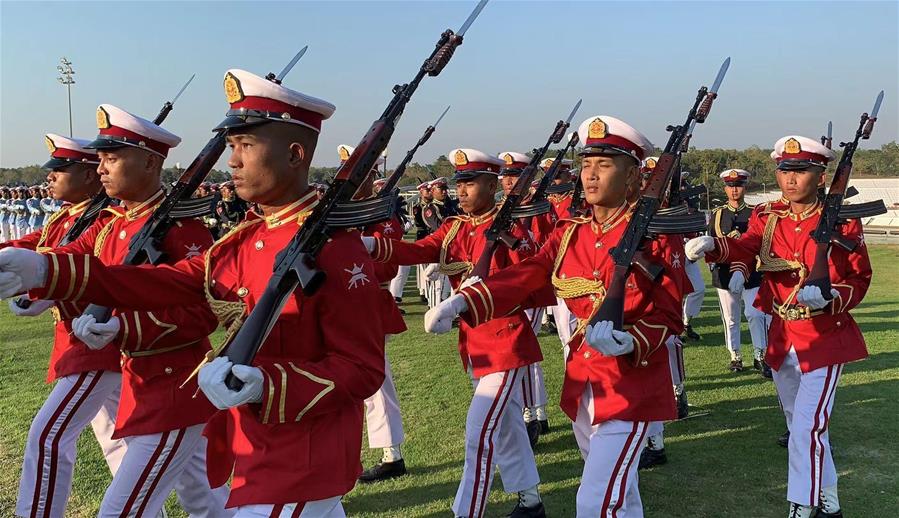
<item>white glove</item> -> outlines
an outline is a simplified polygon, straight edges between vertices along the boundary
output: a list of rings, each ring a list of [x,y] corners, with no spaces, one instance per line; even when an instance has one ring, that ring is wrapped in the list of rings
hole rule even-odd
[[[424,317],[424,326],[426,332],[434,334],[443,334],[449,332],[452,328],[452,322],[459,314],[468,310],[467,304],[463,295],[457,293],[443,301],[433,308],[427,311]]]
[[[27,308],[23,308],[16,304],[19,299],[29,300],[27,296],[22,297],[9,300],[9,306],[11,310],[16,316],[25,317],[33,317],[38,316],[50,308],[54,306],[54,301],[42,300],[31,301],[31,303]]]
[[[459,289],[470,287],[472,285],[482,280],[481,279],[480,277],[476,275],[472,275],[474,276],[469,277],[464,281],[460,284]]]
[[[72,325],[73,333],[76,337],[87,345],[91,350],[98,350],[107,346],[118,334],[121,328],[120,319],[115,316],[111,317],[109,321],[105,323],[98,323],[93,315],[83,315],[73,320]]]
[[[733,271],[729,283],[728,288],[731,293],[735,295],[741,295],[744,290],[745,286],[745,278],[742,272],[738,271]]]
[[[428,266],[424,271],[424,275],[428,281],[435,281],[439,278],[440,272],[439,270],[440,266],[438,263],[433,263]]]
[[[43,285],[47,275],[47,258],[43,255],[33,251],[19,248],[5,248],[0,251],[0,299],[7,298]]]
[[[216,408],[223,410],[245,404],[258,402],[262,400],[263,380],[263,374],[261,370],[255,367],[240,365],[234,365],[225,357],[218,357],[201,368],[198,375],[198,385],[208,399]],[[224,383],[229,372],[244,383],[243,387],[238,391],[233,391]]]
[[[634,351],[634,340],[633,336],[626,332],[614,330],[612,321],[601,321],[594,326],[590,325],[587,329],[586,334],[587,341],[589,345],[601,353],[606,356],[620,356]]]
[[[830,301],[824,299],[822,292],[818,286],[809,285],[801,288],[797,295],[797,301],[798,303],[806,306],[812,310],[818,310],[824,308]],[[839,292],[835,289],[831,289],[832,298],[838,296]]]
[[[371,253],[374,249],[375,245],[375,239],[374,237],[366,236],[362,236],[361,238],[364,245],[367,251],[367,252]]]
[[[714,238],[707,236],[701,236],[688,240],[685,244],[685,253],[687,258],[692,261],[695,261],[703,257],[706,253],[715,250],[715,245]]]

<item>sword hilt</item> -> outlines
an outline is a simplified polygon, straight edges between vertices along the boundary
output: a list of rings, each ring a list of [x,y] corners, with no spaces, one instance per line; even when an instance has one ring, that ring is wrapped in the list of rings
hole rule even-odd
[[[710,111],[715,98],[717,98],[717,93],[712,92],[706,94],[704,99],[701,104],[696,113],[695,119],[697,123],[704,123]]]
[[[864,114],[863,117],[866,121],[862,131],[861,139],[869,139],[873,129],[874,124],[878,118],[874,117],[872,118],[865,114]]]

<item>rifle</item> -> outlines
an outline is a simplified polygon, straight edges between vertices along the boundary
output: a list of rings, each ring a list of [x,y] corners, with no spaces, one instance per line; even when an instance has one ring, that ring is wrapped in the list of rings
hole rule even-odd
[[[487,276],[493,256],[500,243],[511,249],[516,249],[520,241],[509,233],[511,229],[515,218],[515,210],[528,193],[531,180],[535,174],[540,162],[551,144],[560,142],[571,122],[581,103],[580,99],[570,113],[566,120],[559,120],[543,147],[535,151],[529,163],[522,172],[495,216],[491,225],[485,232],[487,242],[472,272],[471,276],[477,276],[484,280]]]
[[[574,190],[572,196],[572,200],[568,210],[570,217],[576,217],[583,198],[583,184],[578,177],[575,182]]]
[[[276,322],[287,299],[299,286],[307,297],[315,293],[325,279],[325,274],[316,268],[316,257],[325,245],[333,229],[327,223],[330,214],[338,205],[350,201],[361,183],[366,179],[381,152],[385,149],[407,104],[425,76],[437,76],[448,63],[457,47],[462,44],[464,34],[488,1],[481,0],[457,33],[449,29],[442,33],[435,47],[410,83],[393,87],[393,97],[380,117],[375,121],[349,158],[342,164],[330,186],[307,219],[286,247],[278,254],[272,275],[263,293],[239,330],[221,353],[236,364],[250,364]],[[233,390],[239,390],[244,383],[229,373],[225,383]]]
[[[622,330],[626,278],[635,264],[651,278],[655,280],[662,271],[662,266],[650,263],[644,255],[641,246],[644,240],[653,233],[650,226],[657,217],[665,191],[671,182],[679,157],[683,152],[683,143],[694,122],[703,123],[707,117],[731,61],[728,57],[722,65],[711,88],[701,87],[683,125],[666,127],[671,134],[664,150],[659,159],[646,188],[638,201],[631,218],[617,246],[610,251],[615,264],[614,272],[605,297],[597,311],[591,318],[589,323],[594,325],[598,322],[608,320],[613,322],[614,330]],[[680,231],[672,233],[684,233]]]
[[[208,213],[211,208],[210,197],[198,198],[190,198],[212,169],[226,148],[226,130],[219,130],[208,142],[174,184],[166,197],[144,224],[139,232],[133,236],[129,243],[129,250],[122,264],[127,265],[137,265],[147,263],[158,265],[166,258],[162,248],[162,243],[169,229],[180,219],[199,217]],[[90,304],[83,314],[94,316],[97,322],[107,322],[111,315],[111,308]],[[291,64],[282,71],[276,79],[280,81],[298,59],[296,55]],[[298,55],[305,51],[305,47]]]
[[[840,146],[844,148],[843,152],[824,200],[821,216],[816,228],[811,235],[816,244],[815,258],[806,285],[819,287],[825,300],[831,300],[831,283],[829,273],[830,244],[835,244],[851,252],[860,244],[839,234],[837,226],[841,224],[841,211],[845,214],[843,204],[852,168],[852,159],[860,141],[869,139],[883,99],[883,90],[878,95],[870,115],[866,112],[861,115],[859,125],[853,140],[849,142],[841,142]],[[853,214],[860,214],[860,207],[868,204],[862,204],[859,206],[849,206],[855,208]],[[858,216],[876,215],[872,213]]]
[[[397,212],[404,203],[399,195],[396,185],[403,175],[407,167],[417,150],[428,141],[437,126],[451,107],[448,106],[433,125],[428,126],[413,148],[408,151],[404,158],[391,175],[376,197],[364,200],[346,202],[338,205],[330,212],[326,223],[329,228],[351,228],[362,227],[388,220]]]
[[[523,223],[526,228],[530,228],[532,217],[538,215],[550,212],[551,207],[547,199],[548,190],[560,170],[563,160],[568,151],[576,146],[579,140],[577,131],[570,133],[566,146],[558,151],[548,171],[546,171],[527,205],[521,205],[516,208],[513,213],[513,217],[520,218],[526,218]],[[581,101],[579,101],[577,106],[579,107]]]

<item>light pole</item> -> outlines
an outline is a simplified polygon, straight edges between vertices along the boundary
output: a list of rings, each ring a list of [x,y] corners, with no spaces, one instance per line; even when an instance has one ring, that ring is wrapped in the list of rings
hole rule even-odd
[[[763,190],[763,195],[767,195],[766,186],[765,182],[762,182]]]
[[[71,138],[73,134],[72,111],[71,104],[71,85],[75,83],[73,76],[75,73],[71,63],[66,57],[62,57],[60,63],[57,67],[58,72],[61,74],[58,78],[59,82],[67,87],[68,99],[68,105],[70,133]]]

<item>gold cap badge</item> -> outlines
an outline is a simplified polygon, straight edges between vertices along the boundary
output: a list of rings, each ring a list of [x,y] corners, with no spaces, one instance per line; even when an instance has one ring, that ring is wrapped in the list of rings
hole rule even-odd
[[[468,159],[466,154],[461,150],[457,150],[454,155],[454,164],[457,166],[463,166],[468,164]]]
[[[51,138],[45,136],[45,143],[48,149],[51,154],[55,152],[57,148]]]
[[[244,95],[241,88],[239,80],[230,72],[225,74],[224,87],[227,103],[232,104],[238,102],[244,99]]]
[[[345,162],[349,159],[350,153],[348,149],[344,146],[339,146],[338,149],[339,159],[340,157],[341,162]]]
[[[606,137],[607,133],[607,126],[600,118],[596,118],[590,123],[588,133],[588,138],[595,139],[601,139]]]
[[[109,121],[109,116],[103,107],[98,107],[96,117],[97,125],[98,129],[107,129],[112,126]]]
[[[652,158],[647,158],[645,164],[645,168],[650,170],[655,168],[657,164],[656,160]]]
[[[790,138],[785,142],[784,147],[784,153],[791,154],[797,154],[801,152],[801,146],[798,140],[794,138]]]
[[[510,153],[506,153],[503,157],[505,164],[508,166],[512,165],[514,162],[512,155]]]

